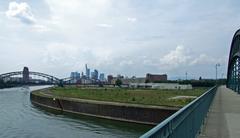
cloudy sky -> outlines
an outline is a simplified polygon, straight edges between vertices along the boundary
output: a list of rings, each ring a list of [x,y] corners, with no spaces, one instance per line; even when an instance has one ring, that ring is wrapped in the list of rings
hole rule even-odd
[[[83,71],[85,62],[91,68],[95,68],[107,74],[120,74],[130,76],[145,76],[146,73],[167,73],[170,78],[184,78],[187,71],[189,78],[198,79],[200,75],[205,78],[215,78],[215,64],[220,62],[219,76],[226,75],[228,55],[232,37],[235,31],[240,27],[239,0],[146,0],[36,0],[18,0],[14,1],[4,0],[0,0],[0,73],[21,70],[24,66],[28,66],[30,70],[42,72],[54,75],[58,77],[68,77],[71,71]]]

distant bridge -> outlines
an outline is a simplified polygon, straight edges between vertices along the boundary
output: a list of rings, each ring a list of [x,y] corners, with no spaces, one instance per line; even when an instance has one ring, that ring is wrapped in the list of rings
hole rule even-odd
[[[29,71],[27,67],[24,67],[23,71],[18,71],[12,72],[1,74],[0,75],[0,80],[9,81],[13,81],[12,79],[16,78],[20,79],[20,83],[21,82],[25,83],[29,83],[35,80],[32,78],[30,78],[35,76],[38,77],[42,78],[38,80],[44,81],[51,84],[57,84],[64,83],[68,81],[69,81],[69,77],[66,81],[66,79],[60,79],[54,76],[39,72],[37,72]],[[18,82],[19,82],[19,80],[17,81]],[[17,77],[18,76],[20,77]]]
[[[29,75],[38,76],[45,78],[50,82],[52,83],[56,83],[56,84],[60,82],[60,79],[56,77],[46,74],[38,72],[29,72]],[[0,79],[4,80],[5,79],[15,76],[19,75],[23,75],[23,71],[15,71],[17,72],[12,72],[1,74],[0,75]]]

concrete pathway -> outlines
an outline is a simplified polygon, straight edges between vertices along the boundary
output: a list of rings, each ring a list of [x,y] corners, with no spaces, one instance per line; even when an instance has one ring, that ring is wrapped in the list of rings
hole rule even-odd
[[[202,132],[199,136],[199,138],[240,138],[240,95],[225,87],[226,86],[222,86],[220,87],[219,87],[215,96],[213,102],[211,106],[204,126]]]

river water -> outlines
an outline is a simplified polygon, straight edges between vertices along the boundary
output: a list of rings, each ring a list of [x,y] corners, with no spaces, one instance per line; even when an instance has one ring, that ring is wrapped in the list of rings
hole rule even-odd
[[[99,137],[103,138],[114,137],[138,137],[151,128],[150,126],[141,125],[132,123],[128,123],[96,118],[95,117],[79,116],[75,116],[67,114],[63,114],[60,112],[47,111],[33,105],[30,100],[30,91],[42,88],[47,86],[36,86],[34,87],[25,87],[5,89],[0,89],[0,138],[92,138]]]

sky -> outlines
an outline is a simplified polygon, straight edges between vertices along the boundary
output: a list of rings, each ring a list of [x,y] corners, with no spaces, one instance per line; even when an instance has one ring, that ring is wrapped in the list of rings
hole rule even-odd
[[[36,71],[46,73],[61,78],[68,77],[71,71],[83,72],[86,64],[92,69],[97,69],[101,72],[107,74],[144,77],[146,73],[163,74],[167,73],[170,79],[175,79],[184,78],[187,71],[188,78],[197,79],[201,76],[203,78],[215,78],[215,64],[220,63],[218,73],[219,77],[226,77],[228,60],[228,56],[233,35],[236,30],[240,28],[239,0],[169,0],[165,1],[161,0],[60,0],[18,0],[14,1],[6,0],[0,0],[0,73],[22,70],[25,65],[32,71]]]

